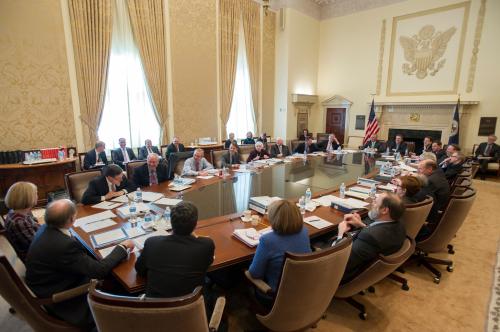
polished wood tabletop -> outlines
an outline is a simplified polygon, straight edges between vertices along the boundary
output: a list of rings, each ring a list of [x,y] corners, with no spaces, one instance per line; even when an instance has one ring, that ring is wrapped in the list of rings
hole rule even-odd
[[[232,235],[235,229],[253,227],[250,223],[246,223],[241,220],[241,211],[227,214],[217,215],[199,220],[194,233],[195,236],[208,236],[215,242],[215,259],[208,271],[212,271],[243,262],[251,260],[255,252],[255,248],[249,247]],[[238,181],[240,176],[248,176],[248,173],[236,173],[231,170],[229,175],[223,178],[215,177],[208,179],[197,179],[193,186],[181,193],[170,191],[167,182],[141,189],[145,191],[158,192],[169,198],[189,197],[190,193],[198,195],[210,202],[214,194],[212,190],[218,188],[222,185],[232,184]],[[137,275],[134,266],[140,253],[137,251],[130,254],[129,258],[114,268],[113,273],[115,277],[128,292],[135,293],[144,290],[145,280]],[[343,220],[343,213],[332,208],[319,206],[314,212],[306,212],[305,216],[315,215],[331,222],[332,226],[322,229],[318,229],[307,224],[303,224],[308,229],[310,237],[313,238],[328,232],[334,231],[339,223]],[[95,233],[99,233],[121,227],[127,228],[131,227],[129,221],[118,216],[114,219],[118,224],[88,234],[79,227],[74,227],[72,231],[75,235],[90,252],[98,258],[102,258],[97,250],[93,247],[90,236]],[[78,208],[78,218],[102,212],[103,210],[81,205]],[[336,194],[338,186],[330,188],[314,188],[313,197],[317,197],[329,194]],[[280,172],[272,169],[279,167],[284,168],[283,164],[278,165],[264,168],[257,171],[263,176],[263,181],[269,182],[268,173]],[[261,222],[254,228],[261,229],[270,225],[265,215],[261,216]],[[304,162],[300,159],[293,162],[298,164],[290,167],[302,171],[301,164]],[[356,183],[357,177],[345,182],[348,186]],[[161,210],[165,207],[152,202],[152,207]],[[364,176],[371,177],[376,173],[374,169]],[[288,197],[287,199],[297,201],[298,197]],[[302,186],[300,190],[305,190],[307,186]],[[312,156],[308,158],[324,158]],[[296,192],[291,190],[292,195]],[[227,199],[222,196],[222,200]]]

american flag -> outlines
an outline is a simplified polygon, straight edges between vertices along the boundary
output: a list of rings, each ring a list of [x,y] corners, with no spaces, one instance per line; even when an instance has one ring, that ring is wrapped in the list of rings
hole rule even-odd
[[[376,134],[379,132],[380,128],[375,114],[374,99],[372,99],[371,107],[367,126],[363,142],[363,146],[368,141],[372,134]]]

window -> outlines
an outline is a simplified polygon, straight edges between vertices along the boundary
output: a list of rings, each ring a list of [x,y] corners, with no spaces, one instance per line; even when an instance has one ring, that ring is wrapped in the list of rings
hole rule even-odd
[[[249,71],[246,53],[246,48],[242,20],[240,20],[238,49],[237,60],[237,64],[234,91],[230,114],[226,127],[227,134],[233,132],[237,138],[245,138],[248,131],[255,133],[256,125],[250,80],[250,76]]]
[[[114,13],[111,49],[109,63],[105,101],[102,117],[98,130],[99,139],[106,143],[107,148],[115,148],[119,146],[118,139],[122,137],[126,138],[128,146],[138,147],[144,145],[145,139],[151,139],[154,145],[158,145],[160,137],[160,127],[149,94],[138,48],[134,41],[127,6],[124,0],[117,0]]]

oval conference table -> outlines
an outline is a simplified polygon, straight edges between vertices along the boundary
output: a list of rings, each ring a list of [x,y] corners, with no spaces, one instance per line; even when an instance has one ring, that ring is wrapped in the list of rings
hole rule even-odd
[[[249,247],[232,235],[235,229],[254,227],[249,223],[243,222],[240,217],[247,208],[251,196],[276,196],[296,202],[310,187],[313,198],[336,193],[339,186],[344,183],[348,186],[356,183],[358,177],[370,177],[376,174],[375,159],[363,153],[351,153],[343,155],[309,156],[306,161],[302,158],[294,158],[285,162],[261,168],[255,172],[245,173],[230,171],[229,175],[223,178],[199,179],[188,189],[181,193],[170,191],[167,182],[145,188],[141,190],[160,193],[169,198],[180,198],[194,203],[198,207],[199,221],[194,232],[196,236],[208,236],[215,242],[215,259],[208,271],[215,270],[251,260],[256,249]],[[129,258],[114,268],[112,273],[128,293],[135,293],[145,290],[145,279],[137,275],[134,266],[140,253],[137,251],[130,254]],[[343,213],[330,207],[320,206],[312,212],[306,212],[305,217],[314,215],[331,222],[332,226],[320,229],[304,224],[308,229],[311,239],[334,230],[343,219]],[[79,227],[74,227],[72,231],[75,237],[98,259],[103,258],[91,240],[91,235],[122,227],[126,229],[132,227],[127,219],[120,218],[115,210],[111,211],[118,215],[113,219],[117,224],[88,234]],[[79,205],[77,218],[88,216],[104,210]],[[165,205],[150,203],[153,213],[162,213]],[[257,231],[270,225],[265,215],[256,227]],[[141,227],[139,223],[136,227]]]

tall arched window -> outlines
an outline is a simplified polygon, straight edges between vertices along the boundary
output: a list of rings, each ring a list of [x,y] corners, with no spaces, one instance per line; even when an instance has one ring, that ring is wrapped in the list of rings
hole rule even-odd
[[[114,9],[112,39],[107,81],[105,101],[102,117],[98,130],[99,139],[106,143],[107,148],[118,148],[118,139],[122,137],[126,138],[129,146],[137,147],[144,145],[145,139],[151,139],[154,145],[158,145],[160,138],[160,127],[155,115],[152,102],[150,98],[138,48],[135,44],[129,18],[128,8],[124,0],[115,0],[116,5]]]
[[[243,25],[240,19],[238,48],[237,61],[237,65],[235,81],[233,97],[229,118],[226,127],[227,133],[233,132],[237,138],[245,138],[248,131],[255,133],[256,125],[252,95],[249,70],[247,59]]]

